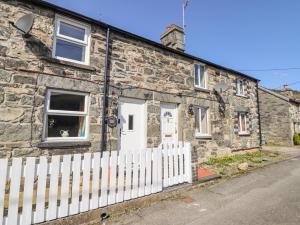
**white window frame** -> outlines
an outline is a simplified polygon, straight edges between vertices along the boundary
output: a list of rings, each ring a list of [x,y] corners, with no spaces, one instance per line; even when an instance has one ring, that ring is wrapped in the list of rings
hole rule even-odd
[[[194,86],[197,88],[203,89],[207,89],[207,73],[206,66],[203,64],[202,64],[196,63],[198,64],[194,64]],[[204,80],[204,84],[205,85],[201,86],[200,77],[201,76],[200,73],[200,68],[202,66],[204,71],[203,72]],[[196,84],[196,78],[195,80],[196,72],[196,66],[199,66],[197,67],[198,69],[198,78],[199,84]]]
[[[210,109],[207,107],[198,107],[194,110],[198,111],[195,113],[198,113],[198,117],[199,121],[195,121],[196,123],[198,122],[199,124],[199,133],[196,129],[195,134],[195,136],[198,137],[209,137],[211,136],[210,121]],[[206,111],[207,133],[201,133],[201,125],[202,127],[201,116],[202,110],[200,109],[205,109]]]
[[[242,79],[238,78],[236,81],[236,84],[237,88],[236,86],[237,93],[235,93],[239,96],[241,96],[245,97],[245,81]],[[242,83],[242,89],[240,89],[240,83]]]
[[[239,112],[239,116],[238,114],[239,120],[238,118],[239,126],[239,134],[243,135],[244,134],[249,134],[247,124],[247,112]],[[245,121],[244,120],[245,124],[244,125],[245,129],[244,131],[240,129],[242,129],[242,115],[244,115]]]
[[[89,99],[89,94],[87,93],[78,92],[61,90],[53,89],[49,89],[47,90],[46,99],[46,103],[45,108],[43,130],[42,141],[45,142],[58,142],[79,141],[85,141],[88,139],[89,131],[89,117],[88,113]],[[83,137],[46,137],[46,129],[48,129],[48,115],[72,116],[84,116],[85,136]],[[77,111],[57,110],[50,109],[50,105],[51,95],[52,92],[59,93],[69,94],[74,95],[85,96],[84,111],[82,112]]]
[[[56,15],[55,20],[55,30],[54,32],[52,57],[60,60],[67,61],[79,64],[88,65],[89,65],[90,61],[90,45],[91,33],[91,29],[90,25],[84,24],[82,23],[60,15]],[[57,56],[56,55],[56,45],[57,39],[63,40],[69,42],[80,45],[85,47],[85,56],[84,61],[79,61],[63,57]],[[60,26],[61,22],[63,22],[77,27],[85,30],[85,36],[83,41],[75,38],[60,34]]]

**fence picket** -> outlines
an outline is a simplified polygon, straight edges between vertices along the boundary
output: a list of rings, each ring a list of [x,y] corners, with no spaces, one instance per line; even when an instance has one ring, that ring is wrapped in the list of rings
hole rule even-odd
[[[131,193],[132,177],[132,153],[131,151],[127,151],[126,154],[126,178],[125,176],[126,182],[125,187],[124,200],[129,200],[131,197]]]
[[[170,145],[168,145],[168,155],[169,163],[168,161],[169,165],[169,186],[172,186],[174,183],[174,168],[173,153],[172,149]]]
[[[46,185],[48,168],[48,164],[47,159],[45,156],[41,156],[39,160],[38,173],[37,171],[38,179],[37,189],[36,204],[36,210],[34,214],[34,223],[40,223],[45,221],[45,201]]]
[[[179,143],[178,153],[179,151],[179,177],[178,179],[179,183],[183,183],[184,182],[183,173],[184,169],[183,171],[183,154],[182,147]]]
[[[140,174],[139,191],[138,196],[141,197],[145,195],[145,172],[146,172],[145,170],[146,166],[145,168],[146,160],[146,154],[145,150],[141,150],[140,153]]]
[[[108,204],[112,204],[116,203],[116,180],[117,164],[118,156],[116,151],[112,151],[114,152],[111,152],[110,163],[110,186],[108,200]]]
[[[94,209],[98,208],[99,204],[99,188],[100,170],[100,153],[98,152],[93,154],[92,172],[92,196],[90,209]]]
[[[165,145],[162,145],[163,151],[163,185],[164,187],[168,187],[169,185],[169,173],[168,169],[169,171],[168,158],[168,150]]]
[[[132,185],[132,189],[131,198],[133,199],[138,197],[138,191],[139,175],[139,152],[137,151],[136,150],[133,154],[133,170]]]
[[[60,202],[59,213],[58,217],[60,218],[63,217],[68,216],[69,210],[69,185],[70,181],[71,163],[71,155],[64,155],[63,157],[63,161],[61,171],[62,175],[61,182],[61,195]]]
[[[178,182],[178,148],[177,144],[174,144],[173,149],[172,147],[174,162],[174,185],[178,184],[179,180]]]
[[[75,154],[73,159],[72,168],[72,200],[70,206],[70,210],[69,214],[72,215],[79,213],[79,201],[80,187],[80,183],[81,165],[81,154]]]
[[[18,210],[19,196],[20,184],[22,172],[22,159],[20,158],[14,158],[12,162],[11,170],[10,185],[9,203],[9,207],[7,220],[7,224],[12,225],[18,224]]]
[[[109,153],[107,150],[105,153],[104,151],[101,161],[101,173],[102,171],[101,180],[101,190],[100,203],[100,207],[106,206],[108,202],[108,177],[110,168],[109,167]]]
[[[52,160],[50,166],[50,182],[48,206],[47,215],[47,220],[52,220],[57,218],[57,206],[58,182],[60,167],[60,156],[56,155],[57,156],[52,156]]]
[[[151,194],[151,187],[152,171],[152,150],[148,149],[146,151],[146,182],[145,191],[145,195],[147,195]]]
[[[153,149],[152,154],[152,188],[151,192],[154,193],[156,193],[158,189],[158,175],[157,177],[158,169],[158,154],[157,149]]]
[[[190,162],[191,164],[191,144],[189,143],[184,143],[184,149],[185,155],[184,153],[185,161],[185,181],[189,183],[192,183],[192,168]]]
[[[1,174],[0,179],[0,225],[4,224],[3,223],[4,217],[3,218],[4,206],[5,188],[7,176],[8,164],[8,159],[0,159],[0,170]]]
[[[122,150],[119,154],[118,161],[118,187],[117,198],[117,202],[123,202],[124,200],[124,189],[125,179],[124,181],[125,166],[126,160],[125,155],[123,151]]]
[[[157,155],[158,153],[157,160],[157,165],[158,163],[157,172],[157,182],[158,180],[157,187],[157,192],[163,191],[162,190],[163,185],[162,182],[163,184],[162,179],[162,149],[160,148],[158,149],[157,150]]]
[[[80,212],[85,212],[89,210],[89,196],[90,180],[91,162],[91,153],[85,153],[84,156],[82,168],[83,172],[82,181],[82,199],[80,205]]]

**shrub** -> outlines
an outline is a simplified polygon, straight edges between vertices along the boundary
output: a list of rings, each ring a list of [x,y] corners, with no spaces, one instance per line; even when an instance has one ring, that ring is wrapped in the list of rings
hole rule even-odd
[[[300,145],[300,134],[296,133],[295,133],[293,137],[294,143],[296,145]]]

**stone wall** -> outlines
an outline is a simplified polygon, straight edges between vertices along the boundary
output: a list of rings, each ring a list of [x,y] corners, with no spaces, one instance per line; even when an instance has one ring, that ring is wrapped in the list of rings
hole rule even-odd
[[[292,120],[296,120],[296,117],[300,118],[297,114],[298,114],[298,109],[295,110],[295,106],[292,105],[288,100],[278,96],[279,95],[270,91],[266,91],[263,89],[259,89],[259,93],[260,109],[261,116],[262,132],[266,139],[266,144],[285,145],[293,145],[293,124]]]
[[[90,66],[83,66],[51,59],[55,13],[47,9],[22,3],[18,1],[0,1],[0,107],[0,157],[48,154],[57,154],[88,151],[98,151],[100,147],[103,82],[105,54],[105,29],[92,24]],[[157,147],[160,142],[160,103],[165,102],[176,103],[178,107],[179,121],[179,140],[191,142],[193,146],[193,163],[198,163],[210,157],[229,153],[234,150],[240,150],[259,147],[259,131],[257,105],[257,95],[256,81],[230,72],[222,71],[210,65],[206,65],[208,77],[208,90],[195,89],[193,70],[195,63],[201,63],[190,58],[149,44],[138,39],[113,31],[110,39],[109,70],[110,83],[109,92],[109,117],[113,114],[120,97],[132,97],[146,100],[147,108],[147,141],[148,147]],[[55,88],[87,92],[90,93],[91,101],[89,108],[89,137],[90,145],[79,147],[77,142],[74,147],[64,148],[57,146],[50,149],[46,147],[41,148],[45,94],[46,88]],[[188,108],[191,103],[194,107],[199,106],[209,107],[210,115],[211,137],[205,139],[195,137],[195,116],[188,113]],[[21,16],[31,12],[36,16],[31,38],[25,40],[8,22],[14,21]],[[249,114],[248,122],[250,134],[241,136],[236,132],[237,120],[237,112],[240,107],[246,108]],[[117,128],[108,128],[107,150],[117,150]],[[236,78],[246,79],[246,97],[236,96]],[[225,81],[229,86],[228,90],[219,96],[213,91],[214,86],[221,81]],[[220,106],[225,107],[225,111],[220,113]]]

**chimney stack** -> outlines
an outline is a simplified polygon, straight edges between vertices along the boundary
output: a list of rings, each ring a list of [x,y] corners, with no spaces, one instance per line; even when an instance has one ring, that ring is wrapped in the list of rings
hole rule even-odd
[[[289,89],[289,87],[286,83],[284,86],[283,84],[283,90],[285,91]]]
[[[184,52],[184,29],[175,24],[171,24],[171,25],[167,27],[165,32],[161,35],[161,43],[166,46]]]

